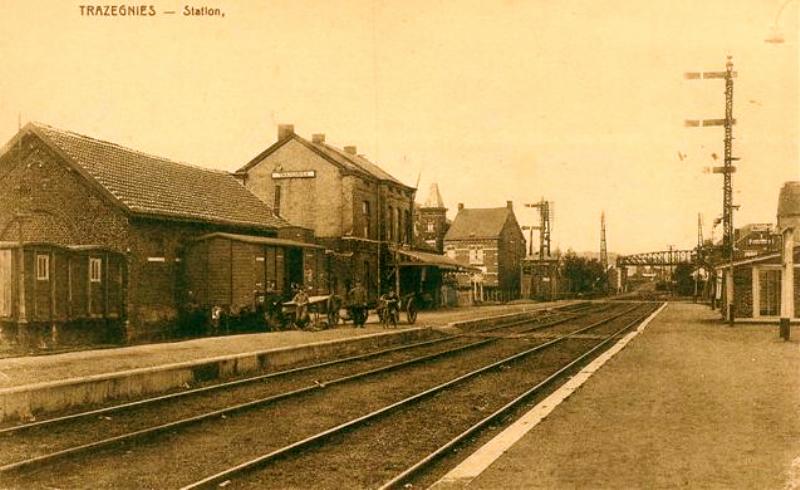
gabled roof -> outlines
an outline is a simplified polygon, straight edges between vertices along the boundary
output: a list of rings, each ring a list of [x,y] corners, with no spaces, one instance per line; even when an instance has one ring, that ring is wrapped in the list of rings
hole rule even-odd
[[[44,142],[60,155],[82,175],[100,187],[106,195],[131,214],[266,229],[282,228],[289,225],[286,221],[274,215],[272,209],[247,190],[232,176],[226,172],[197,167],[146,154],[108,142],[37,123],[30,123],[22,131],[28,130],[39,136]]]
[[[374,178],[380,181],[387,181],[411,190],[415,188],[406,185],[361,155],[351,154],[326,143],[314,143],[296,134],[291,135],[275,143],[255,157],[235,173],[239,174],[245,173],[251,168],[259,163],[268,156],[290,141],[296,141],[313,151],[330,162],[348,171]]]
[[[513,211],[507,207],[499,208],[483,208],[461,209],[444,237],[444,241],[488,238],[495,238],[499,237],[506,222],[513,213]]]

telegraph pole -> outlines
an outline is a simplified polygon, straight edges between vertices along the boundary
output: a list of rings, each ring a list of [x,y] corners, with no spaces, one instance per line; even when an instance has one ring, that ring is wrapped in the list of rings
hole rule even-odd
[[[601,213],[601,231],[600,254],[600,260],[602,268],[605,274],[608,267],[608,260],[606,238],[606,231],[604,210]]]
[[[697,224],[697,253],[696,258],[697,268],[695,272],[694,297],[694,302],[698,301],[700,269],[704,263],[703,251],[703,231],[702,229],[703,225],[702,214],[698,213]]]
[[[724,126],[724,165],[720,167],[713,167],[712,172],[723,174],[723,214],[722,219],[724,231],[723,250],[729,261],[729,274],[725,284],[728,301],[727,319],[730,325],[733,325],[735,308],[734,303],[734,244],[735,246],[733,215],[734,210],[732,186],[732,175],[736,169],[733,165],[733,161],[740,159],[732,156],[732,127],[736,122],[733,116],[733,80],[738,75],[733,69],[732,58],[728,55],[725,72],[695,72],[685,73],[685,78],[690,80],[705,79],[725,79],[725,119],[702,119],[702,126]],[[701,121],[696,120],[687,120],[684,124],[688,127],[700,127]]]

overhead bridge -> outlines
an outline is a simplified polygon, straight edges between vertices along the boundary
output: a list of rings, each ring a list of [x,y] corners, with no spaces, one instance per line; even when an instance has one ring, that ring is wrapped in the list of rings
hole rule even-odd
[[[617,257],[617,267],[628,266],[673,266],[681,264],[696,264],[698,261],[698,255],[696,250],[669,250],[665,251],[659,251],[642,253]]]

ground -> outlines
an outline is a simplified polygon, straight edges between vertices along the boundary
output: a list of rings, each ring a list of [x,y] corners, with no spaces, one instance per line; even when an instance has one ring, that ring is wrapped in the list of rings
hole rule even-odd
[[[795,328],[791,343],[779,340],[776,326],[754,325],[725,326],[707,306],[671,303],[646,330],[571,397],[469,486],[473,488],[777,488],[800,488],[800,331]]]

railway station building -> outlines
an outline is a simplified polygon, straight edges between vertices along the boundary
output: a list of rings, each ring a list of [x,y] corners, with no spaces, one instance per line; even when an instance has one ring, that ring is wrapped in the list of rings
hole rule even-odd
[[[228,173],[178,163],[68,131],[32,123],[22,128],[0,152],[0,301],[0,327],[5,340],[35,343],[103,342],[167,336],[176,326],[182,309],[188,304],[207,309],[213,305],[233,311],[253,305],[268,283],[286,293],[290,284],[313,276],[314,284],[324,288],[324,258],[308,242],[313,240],[312,231],[288,224]],[[207,252],[202,261],[191,255],[192,270],[187,270],[187,251]],[[211,303],[201,304],[199,293],[205,294]]]
[[[246,188],[274,209],[279,216],[295,225],[313,230],[317,243],[330,251],[332,292],[344,296],[356,280],[366,287],[370,300],[375,300],[381,292],[395,286],[392,278],[394,258],[393,247],[411,248],[413,244],[413,223],[415,188],[404,184],[359,153],[355,146],[336,147],[326,142],[325,134],[314,134],[309,141],[295,133],[293,125],[279,125],[277,141],[255,157],[234,174]]]

